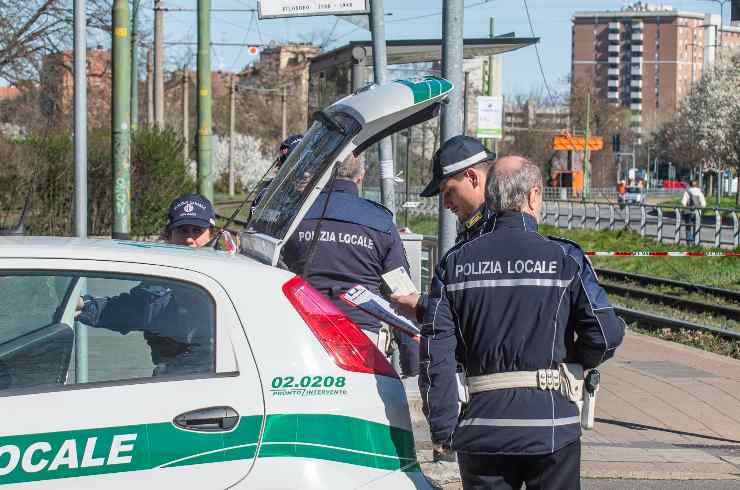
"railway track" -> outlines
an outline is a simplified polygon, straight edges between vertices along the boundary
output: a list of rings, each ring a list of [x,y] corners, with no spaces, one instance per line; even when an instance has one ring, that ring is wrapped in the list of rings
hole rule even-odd
[[[647,301],[653,304],[659,304],[686,312],[702,315],[720,316],[734,322],[740,322],[740,309],[734,306],[740,299],[740,292],[731,290],[644,275],[606,269],[596,269],[602,287],[609,293],[622,297]],[[615,312],[629,322],[636,322],[642,326],[653,328],[685,329],[706,331],[722,337],[740,340],[740,331],[707,325],[656,314],[652,312],[616,306]],[[707,301],[702,301],[692,298],[681,297],[688,293],[700,294],[706,297]],[[677,292],[669,294],[648,289],[650,287],[669,288]],[[721,304],[710,302],[712,298],[722,298],[731,304]],[[640,287],[634,286],[639,283]],[[617,284],[623,282],[628,284]]]

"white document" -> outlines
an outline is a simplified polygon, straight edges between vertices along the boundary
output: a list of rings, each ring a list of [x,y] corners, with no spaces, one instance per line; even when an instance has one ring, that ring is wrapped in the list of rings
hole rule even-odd
[[[405,295],[412,294],[419,294],[416,288],[404,267],[400,267],[381,275],[382,278],[393,294],[397,293]]]
[[[411,337],[419,337],[420,331],[413,322],[395,313],[388,301],[370,291],[362,286],[358,285],[351,288],[340,296],[342,300],[351,306],[358,308],[376,318],[385,322],[392,327]]]

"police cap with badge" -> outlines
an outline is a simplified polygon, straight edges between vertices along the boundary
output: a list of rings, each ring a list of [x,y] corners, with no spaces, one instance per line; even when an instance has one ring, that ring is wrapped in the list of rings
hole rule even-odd
[[[209,199],[197,193],[190,193],[177,198],[171,203],[168,214],[168,221],[167,230],[170,231],[181,226],[188,225],[194,225],[205,229],[215,225],[215,214],[213,206]]]
[[[437,195],[444,180],[466,170],[468,168],[485,161],[495,159],[495,154],[489,153],[480,141],[471,137],[460,135],[447,140],[436,152],[433,159],[433,176],[431,181],[420,194],[423,197],[431,197]]]

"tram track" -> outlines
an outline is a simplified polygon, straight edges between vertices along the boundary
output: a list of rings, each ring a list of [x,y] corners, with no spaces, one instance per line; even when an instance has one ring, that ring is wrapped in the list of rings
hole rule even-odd
[[[700,331],[707,332],[726,339],[740,340],[740,308],[735,306],[740,299],[740,292],[726,289],[651,276],[607,269],[595,269],[600,279],[600,284],[612,297],[615,304],[615,311],[629,323],[635,323],[642,328]]]

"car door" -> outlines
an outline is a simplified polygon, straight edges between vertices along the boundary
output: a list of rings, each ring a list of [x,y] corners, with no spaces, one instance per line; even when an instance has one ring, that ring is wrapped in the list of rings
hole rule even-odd
[[[279,265],[280,250],[332,177],[333,169],[351,153],[358,155],[381,139],[416,124],[429,120],[438,114],[441,104],[453,88],[449,81],[434,76],[413,80],[398,80],[382,85],[370,85],[314,114],[314,122],[297,148],[293,150],[273,180],[255,209],[247,231],[241,234],[241,252],[264,263]]]
[[[0,420],[0,485],[33,482],[46,488],[140,488],[225,489],[248,476],[264,422],[264,402],[257,369],[241,323],[227,292],[211,277],[191,270],[121,262],[47,259],[0,259],[0,399],[4,415]],[[111,309],[142,293],[153,308],[172,308],[172,323],[159,323],[155,330],[145,327],[139,310]],[[168,349],[187,349],[186,362],[163,362],[160,354]],[[92,303],[103,309],[97,321],[88,309]],[[185,330],[188,339],[178,337]]]

